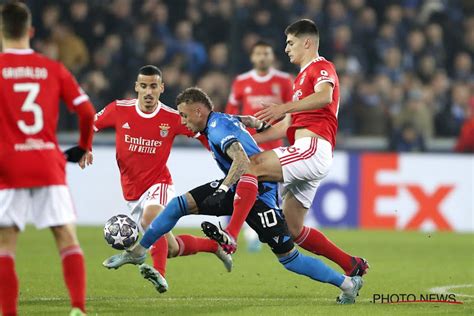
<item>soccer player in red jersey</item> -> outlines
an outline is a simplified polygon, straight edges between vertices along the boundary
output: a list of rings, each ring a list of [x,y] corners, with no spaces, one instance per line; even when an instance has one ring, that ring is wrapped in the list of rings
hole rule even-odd
[[[319,40],[319,32],[314,22],[310,20],[304,19],[291,24],[285,31],[287,38],[285,51],[293,64],[300,66],[301,70],[294,82],[292,102],[276,104],[264,104],[265,108],[256,113],[256,117],[270,124],[284,117],[284,119],[265,131],[254,136],[257,142],[261,143],[287,136],[292,145],[263,152],[252,157],[248,174],[257,176],[259,181],[283,182],[283,210],[292,236],[297,244],[313,253],[324,256],[340,265],[347,275],[363,275],[369,267],[364,259],[349,255],[335,245],[318,230],[304,225],[304,218],[315,196],[319,184],[328,173],[332,162],[336,138],[339,101],[339,84],[334,65],[318,54]],[[224,236],[223,240],[230,239]]]
[[[72,307],[71,315],[82,315],[85,311],[86,278],[83,254],[77,238],[74,224],[76,216],[70,194],[66,184],[65,169],[66,160],[77,163],[92,145],[94,108],[74,78],[62,64],[34,52],[30,47],[29,41],[33,33],[30,10],[22,3],[17,2],[4,5],[1,10],[1,22],[3,53],[0,54],[0,304],[3,315],[17,315],[17,308],[19,289],[18,280],[14,266],[16,247],[19,231],[24,230],[28,212],[37,228],[51,228],[62,260],[63,276],[68,289]],[[62,154],[55,136],[59,112],[58,107],[61,98],[69,109],[78,115],[80,130],[79,144]]]
[[[233,115],[253,115],[258,111],[262,109],[262,102],[268,102],[279,103],[291,101],[292,95],[292,79],[290,74],[278,70],[272,67],[275,59],[273,49],[269,43],[261,40],[255,43],[251,51],[250,59],[253,65],[253,69],[237,76],[232,85],[232,89],[230,94],[226,108],[226,113]],[[247,225],[245,225],[244,232],[248,250],[253,252],[260,250],[261,244],[256,233]],[[264,150],[268,150],[283,146],[283,139],[276,140],[259,144],[260,148]],[[252,127],[247,130],[253,135],[258,131]]]
[[[110,127],[114,128],[116,133],[116,157],[121,176],[121,183],[124,197],[127,202],[132,216],[143,231],[174,196],[175,192],[171,176],[166,164],[169,157],[173,141],[178,134],[205,140],[182,125],[179,113],[173,109],[160,102],[159,98],[164,89],[161,70],[155,66],[147,65],[140,68],[134,90],[138,93],[138,99],[117,100],[109,104],[97,114],[94,124],[95,132]],[[203,252],[214,253],[225,265],[229,272],[232,266],[232,258],[222,250],[216,242],[208,239],[189,235],[181,235],[174,237],[171,232],[164,238],[160,238],[150,249],[154,267],[159,273],[149,273],[153,268],[146,265],[140,266],[140,271],[145,278],[154,284],[159,293],[166,291],[168,286],[164,278],[166,266],[167,257],[185,256]],[[92,161],[92,153],[88,154],[80,163],[83,167]],[[149,277],[161,274],[159,279]]]
[[[292,95],[292,79],[290,74],[278,70],[272,67],[274,60],[274,53],[272,47],[267,43],[263,41],[259,41],[253,46],[250,57],[254,69],[237,76],[232,85],[232,88],[226,108],[226,113],[234,115],[253,115],[263,108],[262,103],[282,103],[291,101]],[[283,139],[279,139],[264,143],[258,145],[264,150],[270,150],[278,147],[283,146]],[[249,132],[253,135],[257,130],[248,128]]]

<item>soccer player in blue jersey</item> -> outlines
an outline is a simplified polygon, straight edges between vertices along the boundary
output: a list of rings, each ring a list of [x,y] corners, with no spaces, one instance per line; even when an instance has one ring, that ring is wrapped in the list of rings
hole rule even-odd
[[[141,264],[145,261],[147,250],[155,241],[173,228],[181,217],[193,214],[212,215],[217,216],[232,215],[234,201],[242,198],[236,194],[236,182],[245,180],[244,174],[249,166],[249,157],[261,152],[256,143],[240,121],[235,117],[223,113],[213,112],[213,105],[207,94],[197,88],[188,88],[177,97],[178,110],[182,118],[182,123],[186,125],[191,131],[203,133],[208,139],[210,148],[217,163],[226,176],[224,179],[208,183],[193,189],[185,194],[171,200],[164,210],[155,218],[138,244],[123,253],[111,257],[104,261],[104,266],[108,268],[118,268],[124,264]],[[250,227],[256,231],[261,241],[268,244],[277,257],[279,261],[286,269],[324,283],[329,283],[338,287],[343,291],[338,302],[344,304],[353,303],[362,285],[362,280],[360,276],[349,277],[337,272],[318,259],[301,254],[294,246],[283,215],[277,204],[277,184],[273,182],[262,182],[258,184],[259,193],[246,220]],[[149,266],[148,276],[151,280],[156,272]],[[220,194],[225,194],[224,198],[214,198]]]

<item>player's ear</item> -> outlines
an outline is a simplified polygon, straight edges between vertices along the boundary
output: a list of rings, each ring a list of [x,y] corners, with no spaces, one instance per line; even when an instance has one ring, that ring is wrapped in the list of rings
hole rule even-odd
[[[304,41],[304,47],[306,48],[310,48],[311,44],[311,41],[309,37],[306,37]]]
[[[139,92],[138,89],[139,85],[138,87],[138,82],[135,82],[135,87],[134,88],[135,92],[139,93],[137,92]]]
[[[161,92],[159,93],[163,93],[165,90],[165,84],[163,83],[160,84]]]
[[[35,33],[35,29],[32,25],[29,29],[28,34],[30,39],[32,39],[34,37]]]

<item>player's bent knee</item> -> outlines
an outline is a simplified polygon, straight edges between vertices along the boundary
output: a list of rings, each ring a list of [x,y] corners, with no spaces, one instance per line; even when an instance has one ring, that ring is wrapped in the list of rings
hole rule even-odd
[[[79,242],[76,233],[75,226],[72,224],[66,224],[68,225],[55,226],[51,227],[51,229],[55,238],[59,250],[69,247],[77,245],[79,245]]]
[[[0,252],[3,252],[10,253],[14,254],[16,250],[16,247],[19,230],[17,227],[1,227],[0,230]]]
[[[171,243],[168,243],[168,258],[173,258],[178,256],[179,252],[179,247],[175,247],[177,246]]]
[[[164,208],[164,206],[162,205],[149,205],[144,209],[142,217],[140,221],[140,226],[141,224],[142,228],[146,230],[147,228],[151,223],[159,214]]]

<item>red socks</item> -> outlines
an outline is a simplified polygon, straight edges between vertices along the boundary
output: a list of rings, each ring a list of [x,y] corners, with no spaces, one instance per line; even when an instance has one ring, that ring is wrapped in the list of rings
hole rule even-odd
[[[303,248],[315,254],[323,256],[338,264],[345,272],[347,275],[352,269],[352,257],[341,249],[339,248],[332,242],[321,232],[316,229],[304,226],[300,234],[294,241],[297,244]]]
[[[199,252],[204,252],[215,253],[218,248],[218,244],[213,240],[207,238],[203,238],[190,235],[180,235],[175,237],[179,245],[179,251],[178,256],[184,256],[191,255],[195,254]]]
[[[165,277],[167,260],[168,252],[168,244],[167,240],[165,236],[163,236],[157,240],[152,246],[150,249],[150,254],[152,258],[154,268],[159,271],[162,276]]]
[[[247,218],[248,214],[255,203],[258,192],[258,183],[257,178],[253,175],[249,174],[245,174],[241,176],[236,188],[236,192],[234,198],[234,207],[232,216],[226,230],[236,240],[243,224]]]
[[[69,292],[72,307],[80,308],[85,313],[86,287],[86,277],[84,259],[80,246],[76,245],[62,249],[60,252],[61,258],[62,259],[63,275],[65,282]]]
[[[0,252],[0,303],[2,315],[8,316],[12,316],[17,315],[17,307],[19,290],[18,279],[16,274],[14,261],[14,257],[11,253],[5,252]]]

